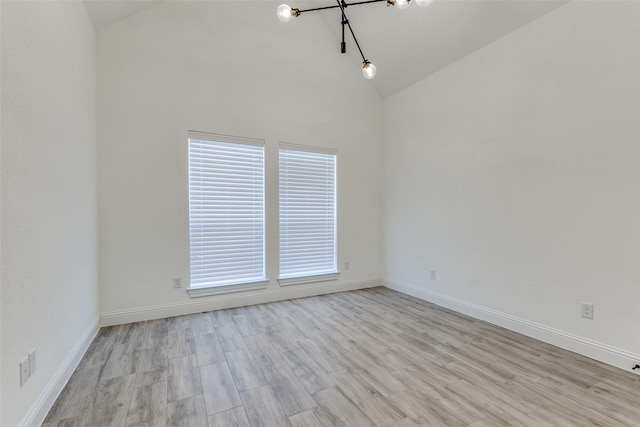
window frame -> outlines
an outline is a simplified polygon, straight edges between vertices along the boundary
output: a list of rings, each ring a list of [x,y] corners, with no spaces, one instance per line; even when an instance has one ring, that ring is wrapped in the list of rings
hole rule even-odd
[[[269,281],[267,275],[267,234],[266,211],[267,201],[266,178],[266,152],[264,140],[227,135],[194,131],[189,131],[187,140],[188,174],[189,234],[189,273],[190,281],[189,286],[186,290],[190,297],[197,297],[244,291],[264,289],[268,286]],[[234,283],[211,285],[193,286],[192,279],[194,271],[193,266],[193,240],[192,217],[194,208],[192,206],[192,167],[192,141],[207,141],[221,145],[234,144],[257,147],[261,148],[262,172],[261,176],[262,198],[261,216],[262,236],[262,276],[257,281],[249,277],[245,282],[240,278]]]
[[[310,283],[331,281],[339,279],[340,273],[339,269],[338,238],[338,161],[337,150],[333,148],[310,146],[280,142],[278,149],[278,224],[279,228],[278,237],[278,282],[280,286],[286,286]],[[295,151],[328,155],[333,156],[333,241],[334,245],[333,254],[333,271],[317,274],[302,274],[294,276],[282,276],[282,196],[281,192],[282,186],[282,173],[281,164],[282,150]]]

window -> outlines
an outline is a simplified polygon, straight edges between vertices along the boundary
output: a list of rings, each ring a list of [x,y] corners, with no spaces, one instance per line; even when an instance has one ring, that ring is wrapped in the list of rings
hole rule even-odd
[[[190,132],[188,141],[189,149],[189,214],[190,236],[190,295],[220,293],[214,288],[230,290],[255,289],[266,287],[265,261],[264,167],[264,141],[210,134]]]
[[[319,149],[303,148],[281,144],[279,159],[279,207],[280,241],[280,260],[279,283],[284,284],[304,283],[306,281],[337,279],[336,232],[336,151]],[[310,280],[299,280],[306,277]]]

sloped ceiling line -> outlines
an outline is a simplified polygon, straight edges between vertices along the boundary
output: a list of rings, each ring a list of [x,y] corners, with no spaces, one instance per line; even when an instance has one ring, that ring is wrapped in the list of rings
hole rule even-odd
[[[367,56],[377,67],[377,76],[370,82],[383,98],[393,95],[441,69],[550,12],[568,1],[512,0],[436,0],[428,7],[423,8],[413,5],[405,10],[399,10],[381,3],[349,9],[349,17],[361,45]],[[144,9],[157,6],[163,1],[141,0],[84,0],[86,10],[97,30],[136,13],[143,13]],[[336,40],[331,40],[338,46],[341,38],[339,12],[328,10],[319,14]],[[332,0],[287,0],[292,7],[305,8],[329,4]],[[347,54],[354,63],[354,73],[360,73],[361,61],[358,50],[353,46],[347,48]],[[273,14],[263,18],[276,20],[276,8],[283,1],[274,1]],[[307,16],[301,15],[296,24],[301,25]],[[212,8],[219,2],[211,1]],[[317,37],[327,37],[324,33]],[[336,55],[340,53],[336,47]]]

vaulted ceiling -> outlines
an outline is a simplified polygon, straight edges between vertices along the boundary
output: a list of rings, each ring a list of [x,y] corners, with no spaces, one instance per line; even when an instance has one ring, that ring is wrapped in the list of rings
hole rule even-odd
[[[386,6],[385,2],[348,7],[346,13],[366,57],[377,66],[377,76],[370,81],[382,97],[387,97],[404,89],[412,84],[485,46],[562,5],[567,1],[513,0],[435,0],[429,7],[419,7],[413,4],[406,10]],[[97,29],[162,2],[149,0],[85,0],[86,9],[94,25]],[[327,24],[330,35],[318,33],[318,37],[328,37],[327,43],[334,43],[338,51],[341,37],[341,17],[338,9],[314,12]],[[287,0],[292,7],[303,9],[333,4],[333,0]],[[362,60],[353,40],[347,32],[347,53],[354,63],[354,67],[361,67]],[[299,17],[284,25],[304,26],[305,19],[310,19],[311,12]],[[274,14],[263,19],[277,19],[275,13],[278,2],[274,2]]]

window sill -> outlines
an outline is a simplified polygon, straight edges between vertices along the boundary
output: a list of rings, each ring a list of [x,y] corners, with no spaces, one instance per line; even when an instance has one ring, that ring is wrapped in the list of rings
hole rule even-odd
[[[337,280],[341,274],[338,272],[334,273],[310,276],[306,276],[289,278],[282,278],[278,279],[279,286],[286,286],[302,284],[329,281]]]
[[[200,297],[247,291],[266,289],[269,282],[270,281],[266,280],[264,281],[247,283],[232,285],[217,286],[196,288],[190,288],[186,290],[191,298]]]

